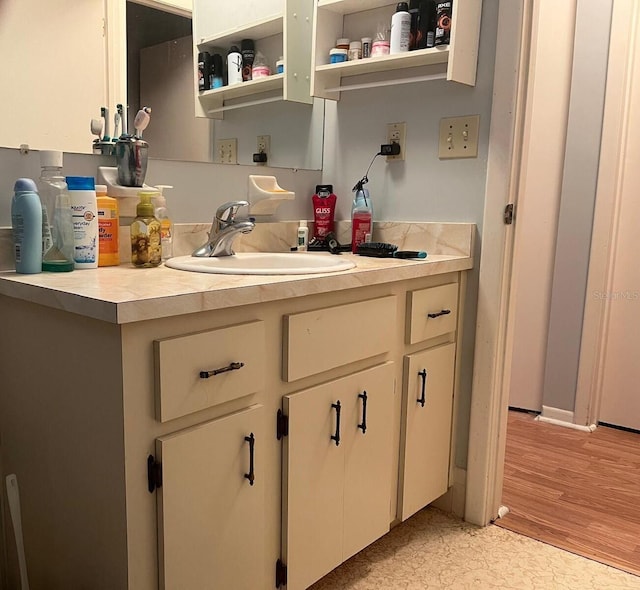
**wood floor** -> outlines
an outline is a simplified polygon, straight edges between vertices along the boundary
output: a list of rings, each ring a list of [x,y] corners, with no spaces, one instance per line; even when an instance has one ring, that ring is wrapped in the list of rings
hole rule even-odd
[[[499,526],[640,576],[640,434],[600,426],[593,434],[535,421],[532,414],[509,411],[503,502],[511,512],[495,522]]]

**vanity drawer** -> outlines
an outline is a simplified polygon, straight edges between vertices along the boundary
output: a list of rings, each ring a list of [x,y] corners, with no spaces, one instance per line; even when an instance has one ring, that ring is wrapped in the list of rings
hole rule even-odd
[[[394,338],[397,308],[396,296],[388,296],[370,300],[284,316],[283,380],[289,382],[378,355],[389,351]]]
[[[264,324],[261,320],[249,323],[154,341],[157,414],[159,421],[164,422],[238,398],[253,394],[263,389],[264,385],[266,340]],[[205,377],[202,373],[210,375]]]
[[[413,291],[407,293],[407,320],[406,339],[407,343],[412,344],[455,331],[457,326],[458,306],[458,283],[449,283],[444,285]]]

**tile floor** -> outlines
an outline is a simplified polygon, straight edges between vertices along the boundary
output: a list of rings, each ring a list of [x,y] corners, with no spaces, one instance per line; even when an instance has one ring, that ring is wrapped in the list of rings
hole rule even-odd
[[[426,508],[313,585],[310,590],[422,590],[441,589],[464,590],[615,590],[640,589],[640,577],[635,576],[494,526],[476,527],[431,508]]]

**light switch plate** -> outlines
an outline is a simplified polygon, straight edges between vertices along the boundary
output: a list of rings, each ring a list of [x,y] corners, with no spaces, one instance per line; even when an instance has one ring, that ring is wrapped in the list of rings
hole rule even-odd
[[[216,153],[214,159],[215,163],[232,164],[237,164],[237,138],[232,138],[228,139],[216,140]]]
[[[455,117],[441,119],[440,125],[439,144],[439,159],[466,158],[476,158],[478,153],[479,115]]]

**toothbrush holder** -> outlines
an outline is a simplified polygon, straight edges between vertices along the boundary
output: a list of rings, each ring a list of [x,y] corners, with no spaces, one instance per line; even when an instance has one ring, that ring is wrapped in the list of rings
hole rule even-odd
[[[119,138],[115,145],[115,150],[118,178],[118,183],[123,186],[132,187],[142,187],[146,176],[148,159],[148,143],[142,140],[126,135]]]

